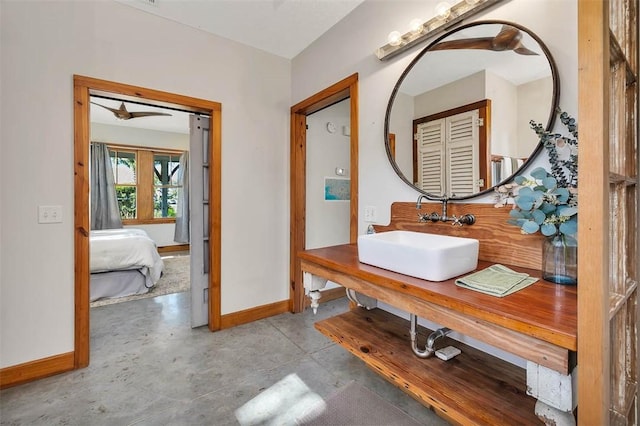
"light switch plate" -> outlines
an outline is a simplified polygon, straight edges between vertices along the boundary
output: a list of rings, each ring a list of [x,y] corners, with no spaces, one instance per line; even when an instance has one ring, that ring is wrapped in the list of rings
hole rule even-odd
[[[364,210],[364,221],[367,222],[374,222],[377,220],[376,217],[376,207],[374,206],[366,206]]]
[[[38,206],[38,223],[62,223],[62,207],[58,205],[52,206]]]

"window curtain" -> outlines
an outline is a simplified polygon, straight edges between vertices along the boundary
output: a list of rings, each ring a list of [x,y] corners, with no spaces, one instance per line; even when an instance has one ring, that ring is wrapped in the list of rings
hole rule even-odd
[[[91,206],[91,229],[94,230],[118,228],[123,228],[122,224],[115,188],[113,171],[107,145],[103,143],[91,143],[90,150],[91,172],[90,180]]]
[[[189,160],[188,152],[184,152],[181,156],[180,159],[178,175],[178,183],[180,186],[178,189],[175,226],[174,241],[180,243],[190,243],[189,220],[189,171],[188,166]]]

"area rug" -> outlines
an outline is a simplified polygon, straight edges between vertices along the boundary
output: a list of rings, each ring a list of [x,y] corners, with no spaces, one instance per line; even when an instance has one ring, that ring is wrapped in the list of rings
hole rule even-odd
[[[352,381],[324,400],[316,404],[296,420],[298,425],[311,426],[365,425],[406,426],[421,426],[415,419],[374,393]]]
[[[162,276],[156,285],[147,293],[143,294],[110,299],[101,299],[94,302],[90,303],[90,307],[95,307],[135,300],[188,291],[190,287],[190,255],[172,255],[170,256],[163,256],[164,268]]]

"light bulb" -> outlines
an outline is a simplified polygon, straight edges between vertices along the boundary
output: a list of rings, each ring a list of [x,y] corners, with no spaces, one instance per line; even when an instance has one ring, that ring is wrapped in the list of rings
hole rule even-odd
[[[392,46],[397,46],[401,44],[402,40],[402,36],[399,31],[392,31],[388,36],[388,43]]]
[[[413,34],[417,34],[423,31],[423,24],[421,20],[417,18],[412,20],[411,20],[409,24],[409,29]]]
[[[448,18],[450,14],[451,6],[446,2],[442,2],[437,4],[435,8],[435,12],[437,19],[442,20],[444,20]]]

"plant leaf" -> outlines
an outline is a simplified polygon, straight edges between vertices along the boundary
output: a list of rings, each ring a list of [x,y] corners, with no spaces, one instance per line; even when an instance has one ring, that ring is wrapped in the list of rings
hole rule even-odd
[[[569,193],[568,189],[564,188],[557,188],[556,193],[558,196],[558,201],[562,203],[566,203],[568,201],[570,193]]]
[[[576,207],[566,206],[559,206],[557,211],[557,215],[560,216],[572,216],[578,213],[578,211]]]
[[[539,225],[535,222],[530,220],[525,222],[524,222],[521,228],[523,232],[527,234],[531,234],[536,232],[540,229]]]
[[[523,215],[521,211],[515,209],[511,209],[509,213],[509,216],[513,218],[523,218]]]
[[[524,187],[519,189],[518,196],[533,196],[533,190],[529,187]]]
[[[570,220],[561,224],[560,225],[560,232],[564,233],[565,234],[573,236],[577,233],[577,221],[575,217]]]
[[[521,209],[525,211],[531,210],[536,199],[532,196],[527,196],[519,195],[515,200],[517,206]]]
[[[527,179],[523,176],[519,175],[514,178],[514,182],[519,185],[523,185],[526,180]]]
[[[543,168],[542,167],[538,167],[531,172],[531,176],[536,179],[540,179],[540,180],[544,179],[548,176],[548,172]]]
[[[512,225],[515,225],[519,227],[523,227],[522,226],[526,220],[524,219],[510,219],[506,222]]]
[[[545,213],[540,210],[534,210],[532,213],[533,220],[539,225],[542,225],[546,218],[546,217]]]
[[[532,192],[535,200],[534,203],[534,208],[536,209],[540,208],[540,207],[544,201],[545,197],[545,191],[536,190]]]
[[[545,202],[543,202],[539,209],[547,215],[556,211],[556,206],[553,204]]]
[[[542,183],[544,187],[551,190],[557,187],[557,181],[555,178],[551,177],[544,177],[546,178],[542,179]]]
[[[553,224],[543,224],[540,230],[542,234],[546,236],[550,236],[555,234],[557,233],[557,229],[555,225]]]

